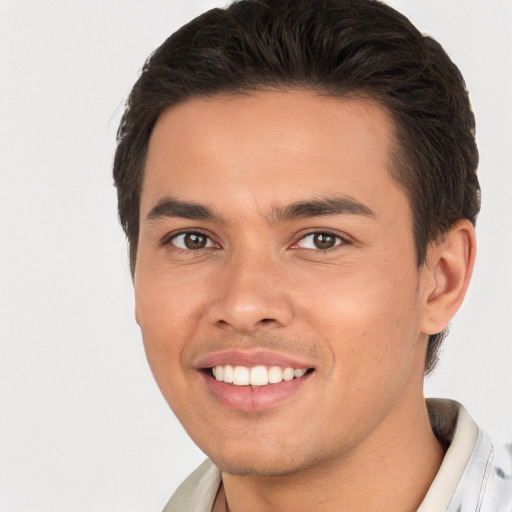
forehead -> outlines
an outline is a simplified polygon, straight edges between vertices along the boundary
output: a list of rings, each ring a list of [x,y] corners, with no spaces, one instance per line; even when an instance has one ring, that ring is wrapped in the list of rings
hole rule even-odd
[[[392,120],[386,109],[376,102],[368,99],[321,97],[308,90],[260,92],[248,95],[221,95],[208,98],[193,98],[164,111],[153,130],[148,150],[141,202],[142,217],[165,195],[222,207],[226,211],[239,205],[248,212],[253,206],[266,209],[313,196],[329,196],[342,194],[360,200],[371,200],[377,210],[383,206],[392,188],[394,194],[402,194],[390,173],[394,140]]]

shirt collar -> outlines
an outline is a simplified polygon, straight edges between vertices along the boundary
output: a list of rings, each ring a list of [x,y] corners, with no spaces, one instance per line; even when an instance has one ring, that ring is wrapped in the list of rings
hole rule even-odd
[[[450,512],[510,512],[512,508],[512,456],[504,447],[494,444],[486,434],[480,430],[462,405],[454,401],[438,399],[428,399],[427,406],[432,428],[441,443],[448,447],[439,471],[417,512],[445,511]]]

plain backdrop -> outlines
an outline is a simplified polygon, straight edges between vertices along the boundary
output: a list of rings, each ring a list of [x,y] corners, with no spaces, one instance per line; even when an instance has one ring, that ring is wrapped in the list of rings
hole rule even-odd
[[[119,512],[160,511],[176,486],[205,457],[190,441],[164,402],[150,374],[133,314],[133,299],[124,238],[117,223],[115,190],[112,185],[111,166],[116,130],[123,104],[146,56],[180,25],[206,9],[223,4],[213,0],[116,0],[0,0],[0,511],[5,512]],[[445,47],[465,75],[477,118],[483,209],[478,225],[479,252],[475,275],[465,304],[454,321],[438,370],[426,383],[426,395],[454,398],[463,402],[480,425],[499,440],[512,442],[512,0],[398,0],[389,2],[410,17],[420,30],[436,37]]]

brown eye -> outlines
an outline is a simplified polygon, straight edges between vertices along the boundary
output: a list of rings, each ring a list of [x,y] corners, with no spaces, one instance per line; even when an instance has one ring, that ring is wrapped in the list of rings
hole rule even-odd
[[[316,232],[305,236],[299,241],[298,246],[301,248],[319,250],[327,250],[337,246],[343,243],[343,239],[339,236],[326,232]]]
[[[332,235],[328,234],[324,234],[320,233],[321,234],[315,234],[313,238],[313,242],[315,246],[319,249],[328,249],[335,246],[336,242],[336,237]]]
[[[180,249],[189,250],[198,250],[210,247],[213,247],[213,243],[208,236],[198,232],[192,232],[188,233],[183,233],[176,236],[172,238],[171,243],[176,247]]]

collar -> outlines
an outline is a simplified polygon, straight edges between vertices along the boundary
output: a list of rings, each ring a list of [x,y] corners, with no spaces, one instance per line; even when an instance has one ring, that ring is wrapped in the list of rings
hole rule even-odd
[[[448,448],[438,473],[417,512],[445,511],[450,512],[510,512],[512,508],[512,455],[507,448],[494,444],[487,435],[479,429],[463,406],[455,401],[438,399],[428,399],[427,404],[431,425],[438,439]]]

